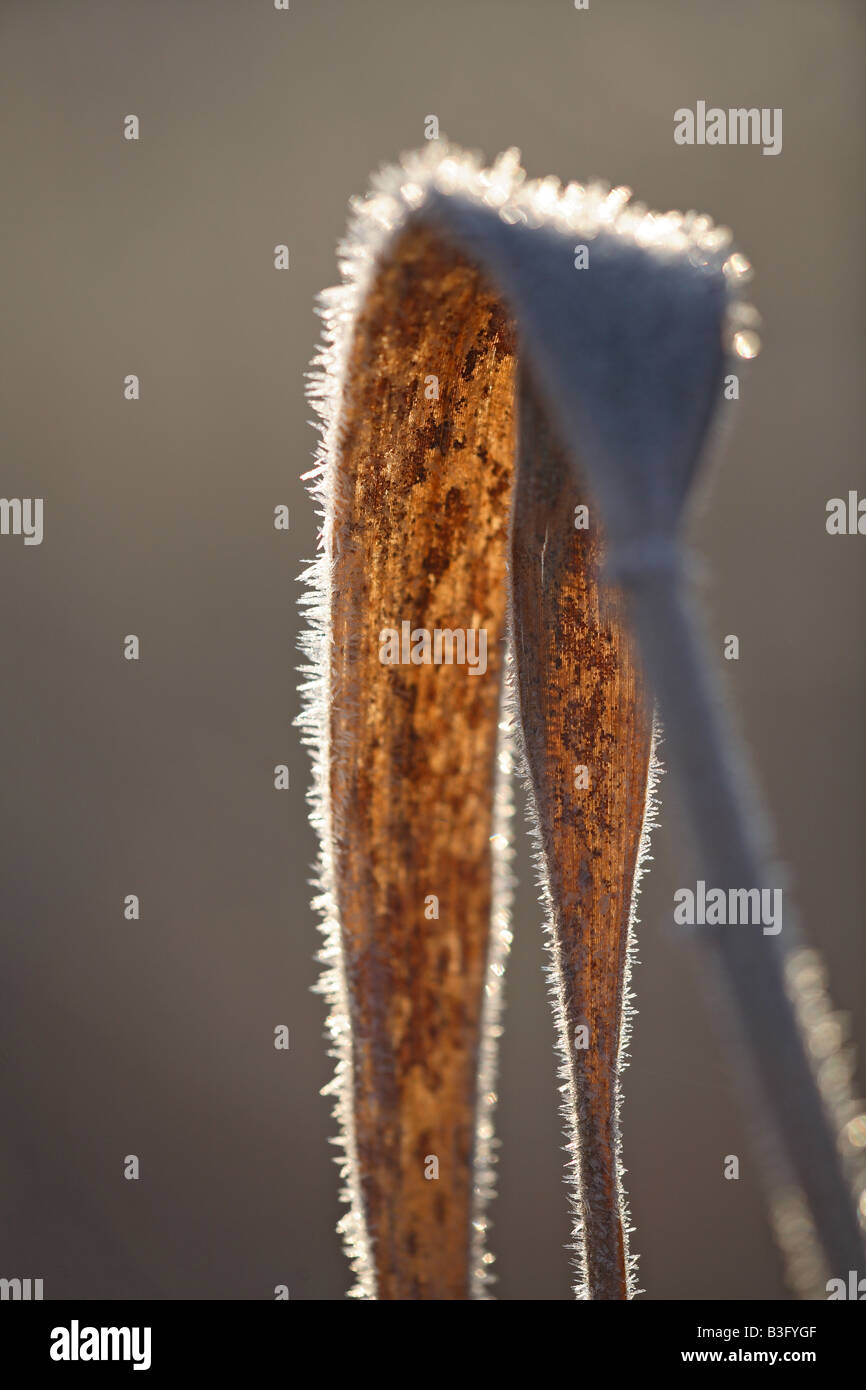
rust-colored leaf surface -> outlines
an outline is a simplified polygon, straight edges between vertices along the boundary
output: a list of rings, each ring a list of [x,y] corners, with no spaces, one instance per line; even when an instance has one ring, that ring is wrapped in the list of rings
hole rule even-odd
[[[563,1080],[568,1084],[566,1119],[574,1129],[572,1167],[577,1221],[576,1256],[579,1289],[594,1298],[620,1299],[630,1292],[629,1266],[623,1229],[624,1199],[618,1174],[618,1082],[629,960],[629,917],[643,830],[652,739],[652,722],[625,624],[621,596],[600,590],[602,544],[590,495],[575,490],[574,474],[549,431],[526,376],[521,394],[520,452],[511,556],[514,629],[522,739],[532,782],[540,850],[550,895],[550,942]],[[575,507],[586,506],[590,524],[575,527]]]
[[[463,1299],[468,1297],[468,1247],[472,1194],[476,1070],[491,907],[494,770],[506,605],[505,565],[514,453],[513,340],[511,327],[476,273],[426,233],[408,233],[368,299],[354,344],[342,458],[344,483],[335,518],[330,780],[336,842],[337,899],[349,986],[353,1044],[354,1122],[365,1216],[373,1240],[377,1296],[384,1299]],[[379,633],[405,621],[414,629],[486,628],[488,665],[485,675],[470,675],[467,665],[382,665]],[[438,376],[439,400],[425,397],[425,376]],[[424,915],[429,895],[438,898],[438,919]],[[424,1177],[431,1157],[438,1161],[438,1178]]]
[[[575,483],[524,392],[519,477],[515,485],[517,399],[514,329],[503,307],[477,270],[436,234],[410,223],[381,263],[357,319],[346,370],[330,535],[329,803],[334,895],[352,1040],[343,1115],[367,1262],[366,1290],[378,1299],[458,1300],[484,1295],[474,1223],[483,1220],[478,1091],[491,967],[497,778],[510,566],[519,711],[553,902],[554,965],[561,988],[560,1046],[580,1022],[589,1025],[589,1048],[568,1051],[568,1078],[579,1142],[575,1173],[589,1296],[617,1299],[629,1293],[617,1168],[617,1076],[632,885],[642,825],[651,729],[618,608],[599,608],[599,530],[574,528]],[[382,664],[381,634],[406,622],[415,630],[485,630],[487,669],[482,675],[465,664]],[[575,790],[575,765],[589,767],[589,789]]]

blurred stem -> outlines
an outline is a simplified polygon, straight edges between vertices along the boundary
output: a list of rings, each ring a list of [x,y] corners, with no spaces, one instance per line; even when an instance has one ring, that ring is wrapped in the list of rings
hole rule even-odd
[[[629,581],[630,608],[649,682],[654,691],[664,728],[664,758],[683,802],[684,818],[693,838],[699,878],[721,889],[775,886],[763,817],[737,740],[713,686],[689,606],[673,569],[633,574]],[[800,940],[787,907],[781,935],[765,935],[757,925],[702,926],[697,930],[704,952],[712,959],[746,1046],[754,1077],[759,1126],[770,1129],[769,1139],[806,1198],[819,1244],[834,1277],[863,1266],[863,1240],[830,1115],[824,1103],[785,979],[785,963]]]

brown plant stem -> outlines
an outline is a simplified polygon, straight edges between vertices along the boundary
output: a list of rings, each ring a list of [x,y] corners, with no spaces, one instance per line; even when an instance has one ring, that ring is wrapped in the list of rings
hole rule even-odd
[[[485,995],[497,987],[491,923],[495,892],[491,839],[496,833],[496,766],[504,655],[509,514],[514,511],[511,558],[519,710],[550,888],[562,1051],[567,1067],[581,1286],[588,1297],[624,1298],[631,1288],[618,1166],[618,1080],[632,890],[643,821],[652,729],[615,602],[600,612],[600,531],[575,532],[572,478],[525,393],[519,482],[514,496],[514,329],[476,268],[431,230],[406,228],[377,273],[356,326],[348,366],[331,534],[330,801],[334,840],[334,878],[352,1038],[351,1097],[355,1172],[376,1298],[385,1299],[462,1299],[481,1292],[471,1225],[482,1223],[484,1185],[478,1088],[485,1038]],[[488,671],[475,679],[464,666],[386,666],[379,659],[379,633],[407,621],[414,629],[485,629]],[[575,763],[591,768],[591,790],[573,791]],[[587,1050],[567,1047],[578,1022],[590,1027]],[[429,400],[423,388],[431,372],[437,377],[439,399]],[[435,894],[436,916],[424,909]]]
[[[617,593],[601,594],[602,541],[588,492],[576,493],[571,466],[553,439],[524,369],[520,389],[518,464],[511,543],[512,611],[522,744],[530,776],[540,859],[548,894],[552,985],[566,1098],[563,1110],[569,1134],[576,1223],[575,1250],[579,1292],[591,1299],[625,1299],[633,1290],[633,1273],[627,1247],[627,1218],[619,1168],[619,1074],[630,960],[630,914],[644,822],[652,744],[652,721]],[[575,529],[573,512],[579,502],[589,505],[590,528]]]
[[[359,1185],[378,1299],[464,1299],[469,1297],[476,1088],[494,885],[490,839],[494,833],[495,767],[503,658],[507,524],[513,471],[513,347],[511,326],[476,272],[427,231],[407,232],[379,273],[355,332],[349,371],[332,546],[333,569],[330,792],[335,839],[335,879],[351,1019],[353,1117]],[[416,629],[484,627],[489,637],[487,674],[473,678],[464,665],[386,666],[379,661],[379,634],[406,620]],[[425,398],[424,378],[437,374],[439,400]],[[438,899],[437,917],[424,913],[429,895]],[[438,1161],[438,1177],[424,1176],[430,1157]]]

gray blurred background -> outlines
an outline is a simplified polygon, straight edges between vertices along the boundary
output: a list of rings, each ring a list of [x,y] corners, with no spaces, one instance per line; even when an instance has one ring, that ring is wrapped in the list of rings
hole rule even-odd
[[[44,544],[0,537],[2,804],[2,998],[0,1002],[0,1276],[43,1277],[46,1297],[268,1299],[282,1282],[296,1299],[342,1299],[350,1281],[334,1228],[339,1215],[321,1001],[311,993],[317,937],[307,881],[315,844],[304,813],[309,762],[296,737],[297,573],[315,548],[315,515],[299,480],[315,446],[302,379],[319,334],[312,298],[336,279],[335,244],[372,168],[423,141],[425,115],[437,114],[444,134],[489,156],[516,143],[530,173],[627,183],[654,208],[698,208],[731,225],[757,270],[753,298],[764,314],[764,354],[743,374],[743,390],[692,540],[706,559],[706,625],[773,813],[804,918],[866,1057],[864,642],[865,539],[825,534],[825,502],[863,484],[864,12],[856,0],[596,0],[582,13],[569,0],[293,1],[287,14],[263,0],[2,1],[3,495],[45,498]],[[623,1123],[642,1287],[655,1299],[773,1298],[784,1290],[726,1060],[686,951],[670,927],[673,888],[693,880],[665,787],[653,869],[642,890],[637,1021]],[[502,1299],[569,1299],[568,1222],[540,925],[521,816],[518,895],[500,1086],[501,1182],[493,1236]],[[784,108],[783,149],[676,147],[672,112],[697,102]],[[720,661],[725,634],[740,635],[740,662]],[[272,529],[277,504],[292,507],[288,536]],[[741,1181],[723,1180],[724,1155],[741,1156]],[[125,894],[141,895],[141,921],[124,921]],[[291,790],[274,791],[273,766],[290,764]],[[292,1028],[292,1052],[274,1051],[273,1028]],[[291,271],[273,269],[273,246],[290,245]],[[126,374],[141,376],[141,401],[123,400]],[[140,662],[122,659],[127,633],[141,638]],[[128,113],[142,122],[137,144],[121,138]],[[123,1179],[123,1158],[140,1157],[140,1181]]]

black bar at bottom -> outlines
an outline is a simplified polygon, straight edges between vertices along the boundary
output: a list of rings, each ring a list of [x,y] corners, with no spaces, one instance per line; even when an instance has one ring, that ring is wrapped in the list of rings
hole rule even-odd
[[[518,1343],[540,1374],[549,1374],[551,1360],[564,1354],[577,1374],[608,1355],[618,1376],[634,1371],[663,1373],[675,1367],[804,1366],[826,1375],[859,1364],[866,1324],[848,1300],[822,1302],[674,1303],[638,1299],[630,1303],[558,1304],[532,1304],[533,1313],[507,1314],[507,1306],[476,1308],[471,1319],[456,1326],[442,1321],[443,1311],[408,1315],[358,1305],[339,1312],[337,1303],[283,1302],[3,1302],[0,1306],[0,1368],[25,1374],[47,1373],[51,1380],[72,1376],[98,1377],[102,1370],[154,1379],[192,1372],[199,1383],[209,1377],[280,1371],[308,1382],[312,1371],[333,1381],[343,1360],[354,1368],[362,1357],[369,1369],[401,1366],[400,1380],[421,1375],[427,1382],[438,1353],[452,1370],[494,1370],[500,1354]],[[407,1363],[402,1334],[409,1333],[414,1350]],[[461,1338],[457,1343],[449,1335],[453,1328]]]

